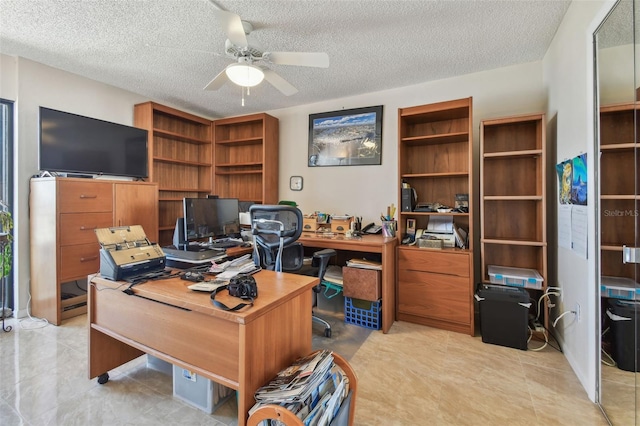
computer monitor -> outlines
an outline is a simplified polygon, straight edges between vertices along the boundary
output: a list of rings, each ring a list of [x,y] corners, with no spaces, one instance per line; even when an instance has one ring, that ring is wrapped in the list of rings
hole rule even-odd
[[[237,237],[240,235],[239,206],[238,199],[234,198],[183,198],[184,227],[184,239],[186,242],[193,241],[201,241],[207,238],[213,240],[230,237]]]

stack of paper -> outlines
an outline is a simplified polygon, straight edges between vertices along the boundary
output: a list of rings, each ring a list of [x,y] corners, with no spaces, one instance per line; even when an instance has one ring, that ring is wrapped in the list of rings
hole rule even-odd
[[[343,281],[342,268],[336,265],[329,265],[326,271],[324,276],[324,280],[341,286],[343,285]]]
[[[338,411],[342,402],[349,392],[349,381],[344,371],[334,364],[332,352],[328,350],[318,350],[307,356],[299,359],[286,369],[281,371],[271,382],[257,390],[255,394],[256,403],[249,411],[250,415],[261,406],[269,404],[276,404],[285,407],[299,418],[305,426],[324,426],[329,424]]]
[[[346,264],[350,267],[353,267],[367,269],[382,270],[382,266],[381,262],[374,261],[365,259],[359,259],[353,258],[355,259],[348,260]]]
[[[260,268],[256,266],[252,258],[251,254],[247,254],[233,260],[224,262],[219,264],[213,263],[209,271],[209,272],[218,274],[216,279],[229,279],[239,274],[250,274],[259,270]]]

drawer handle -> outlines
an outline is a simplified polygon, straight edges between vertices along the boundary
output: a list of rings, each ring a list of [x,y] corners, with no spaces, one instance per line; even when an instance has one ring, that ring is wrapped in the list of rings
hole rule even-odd
[[[81,194],[80,197],[82,199],[97,198],[97,195],[89,195]]]
[[[88,226],[90,227],[84,226],[80,226],[80,230],[82,231],[89,230],[91,231],[95,229],[97,227],[95,226]]]
[[[99,257],[97,256],[94,256],[85,258],[84,257],[80,258],[80,262],[87,262],[95,260]]]

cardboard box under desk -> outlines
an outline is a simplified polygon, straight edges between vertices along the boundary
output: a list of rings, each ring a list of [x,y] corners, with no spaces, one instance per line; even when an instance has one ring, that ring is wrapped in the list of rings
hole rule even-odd
[[[377,270],[343,266],[343,292],[344,296],[369,301],[378,301],[381,297],[381,271]]]

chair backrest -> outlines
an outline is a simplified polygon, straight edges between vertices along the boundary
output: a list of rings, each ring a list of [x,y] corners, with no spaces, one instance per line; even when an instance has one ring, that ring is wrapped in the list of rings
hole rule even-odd
[[[253,204],[249,209],[252,231],[254,239],[254,262],[264,268],[279,271],[294,271],[301,268],[303,259],[303,248],[301,244],[296,242],[302,233],[303,223],[303,216],[301,211],[296,207],[288,205],[267,205]]]

